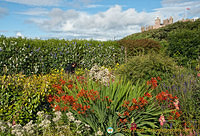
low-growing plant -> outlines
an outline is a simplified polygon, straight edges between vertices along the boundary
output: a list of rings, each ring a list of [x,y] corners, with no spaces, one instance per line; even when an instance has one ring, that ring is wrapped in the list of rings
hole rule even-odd
[[[178,67],[176,63],[173,59],[162,54],[157,54],[153,52],[145,55],[139,56],[135,56],[129,59],[129,61],[125,64],[121,65],[119,69],[116,73],[117,75],[121,76],[125,76],[134,83],[139,79],[142,80],[148,80],[152,77],[159,77],[163,80],[166,80],[176,73],[181,70],[184,70],[184,68],[182,68]]]
[[[3,117],[2,120],[7,121],[19,123],[22,125],[28,122],[36,117],[36,115],[37,111],[42,110],[47,111],[45,112],[50,112],[49,108],[49,104],[46,100],[46,95],[50,93],[52,88],[51,84],[55,83],[62,77],[64,73],[61,71],[52,71],[52,73],[47,75],[33,75],[28,77],[20,73],[21,74],[5,75],[0,77],[0,89],[1,87],[0,96],[0,116]]]
[[[188,73],[184,72],[186,73],[178,73],[174,75],[173,76],[170,80],[167,80],[161,84],[160,85],[159,87],[162,89],[166,89],[167,90],[174,95],[175,95],[179,98],[181,111],[183,112],[184,120],[199,120],[200,116],[200,107],[198,106],[200,103],[199,97],[199,93],[198,93],[200,89],[199,80],[197,76],[192,73]]]
[[[96,134],[101,132],[105,135],[108,135],[106,131],[108,127],[113,127],[114,131],[113,135],[116,134],[134,134],[142,135],[146,134],[148,135],[153,133],[148,130],[148,128],[154,129],[159,128],[158,120],[160,115],[165,113],[170,112],[170,109],[161,109],[155,100],[156,96],[152,96],[151,93],[153,90],[147,86],[145,81],[142,85],[138,80],[137,85],[133,85],[125,80],[116,79],[115,81],[110,81],[110,84],[106,86],[104,84],[100,84],[94,81],[87,79],[83,77],[79,77],[76,79],[72,78],[67,81],[61,79],[59,84],[53,85],[55,89],[55,93],[48,96],[48,100],[53,108],[57,111],[61,111],[65,113],[69,111],[73,114],[74,118],[76,118],[84,123],[88,124]],[[131,129],[134,122],[139,130],[144,128],[145,132],[136,132]],[[127,132],[123,130],[129,130]]]

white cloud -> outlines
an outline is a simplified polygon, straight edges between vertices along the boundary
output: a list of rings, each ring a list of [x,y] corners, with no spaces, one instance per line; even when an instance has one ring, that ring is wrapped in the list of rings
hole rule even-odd
[[[177,20],[184,18],[190,18],[196,16],[200,16],[200,1],[198,0],[163,0],[162,2],[162,6],[164,7],[156,9],[154,10],[161,13],[159,14],[161,14],[166,17],[172,16]],[[187,8],[190,8],[190,10],[187,10]]]
[[[7,14],[8,14],[8,10],[5,8],[0,7],[0,18]]]
[[[141,26],[153,24],[154,20],[158,13],[156,12],[151,13],[141,12],[137,12],[135,9],[131,8],[126,10],[122,10],[122,7],[118,5],[114,5],[116,6],[110,7],[107,11],[103,12],[100,12],[92,15],[87,13],[74,10],[70,10],[64,11],[58,8],[55,8],[50,11],[45,19],[43,18],[33,18],[29,19],[29,22],[36,24],[41,28],[47,32],[52,33],[58,34],[61,33],[63,37],[64,36],[72,37],[77,38],[81,38],[88,39],[86,38],[101,39],[110,39],[122,37],[133,33],[140,32],[140,30]]]
[[[104,7],[106,5],[100,5],[92,4],[90,5],[86,5],[86,8],[93,8]]]
[[[4,1],[11,2],[21,4],[35,6],[53,6],[51,7],[60,6],[64,7],[66,6],[70,7],[70,6],[75,8],[86,7],[89,5],[90,5],[98,1],[102,1],[100,0],[6,0]]]
[[[21,32],[17,32],[16,35],[18,37],[24,37]]]
[[[15,12],[18,14],[27,15],[34,16],[38,16],[47,15],[48,14],[48,10],[44,8],[32,8],[26,11],[20,12]]]
[[[39,6],[57,6],[61,4],[62,0],[6,0],[4,1],[11,2],[22,4],[28,5]]]

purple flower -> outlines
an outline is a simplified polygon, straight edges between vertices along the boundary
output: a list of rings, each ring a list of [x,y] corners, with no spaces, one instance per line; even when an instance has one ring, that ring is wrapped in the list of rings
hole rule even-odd
[[[37,53],[40,49],[40,46],[36,51]]]
[[[170,123],[170,129],[172,129],[173,123]]]

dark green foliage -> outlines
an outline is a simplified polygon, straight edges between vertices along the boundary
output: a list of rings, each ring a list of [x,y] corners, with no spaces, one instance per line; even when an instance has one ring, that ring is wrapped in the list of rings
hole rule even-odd
[[[135,40],[127,39],[121,39],[123,40],[119,40],[118,43],[122,46],[126,47],[127,49],[128,56],[137,56],[137,55],[142,53],[146,54],[147,52],[151,50],[152,52],[152,50],[158,52],[160,48],[159,42],[155,41],[151,39],[139,39]]]
[[[179,64],[180,65],[184,65],[184,66],[188,65],[188,63],[192,65],[193,69],[197,64],[198,62],[198,58],[200,55],[200,32],[198,29],[192,30],[182,29],[182,30],[174,32],[169,33],[168,42],[169,42],[168,51],[170,56],[176,58]]]
[[[166,80],[180,69],[173,60],[173,59],[168,57],[161,54],[151,53],[141,56],[136,56],[130,59],[127,63],[127,64],[122,65],[117,72],[119,75],[124,76],[124,75],[127,76],[128,79],[133,81],[134,83],[139,79],[144,80],[148,80],[152,78],[150,77],[158,77],[158,76],[165,80]]]
[[[91,41],[83,40],[74,40],[70,41],[53,39],[47,40],[39,40],[35,39],[33,40],[29,39],[15,38],[8,38],[1,36],[0,39],[0,74],[6,73],[9,74],[22,72],[27,75],[45,73],[43,74],[49,73],[51,69],[58,69],[65,68],[68,63],[77,62],[79,68],[86,68],[90,69],[93,65],[95,63],[101,66],[115,66],[116,61],[121,64],[124,60],[123,50],[117,45],[117,42],[113,41],[108,41],[104,42],[89,40]]]

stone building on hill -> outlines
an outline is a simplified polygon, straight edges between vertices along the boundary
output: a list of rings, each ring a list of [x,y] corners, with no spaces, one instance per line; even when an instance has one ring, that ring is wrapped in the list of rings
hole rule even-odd
[[[161,20],[158,16],[155,20],[155,24],[154,25],[146,26],[147,27],[143,26],[141,28],[141,32],[148,31],[153,29],[157,29],[161,27],[163,27],[170,24],[173,24],[173,18],[171,17],[168,19],[163,20],[163,23],[161,23]],[[181,19],[183,20],[179,20],[179,22],[185,22],[190,21],[194,22],[196,20],[194,19]]]
[[[173,18],[171,17],[168,19],[163,20],[163,23],[161,23],[161,20],[158,16],[155,20],[155,24],[150,26],[145,26],[147,27],[143,26],[142,25],[141,30],[142,32],[147,31],[154,29],[159,29],[157,28],[164,27],[165,26],[173,23]]]

